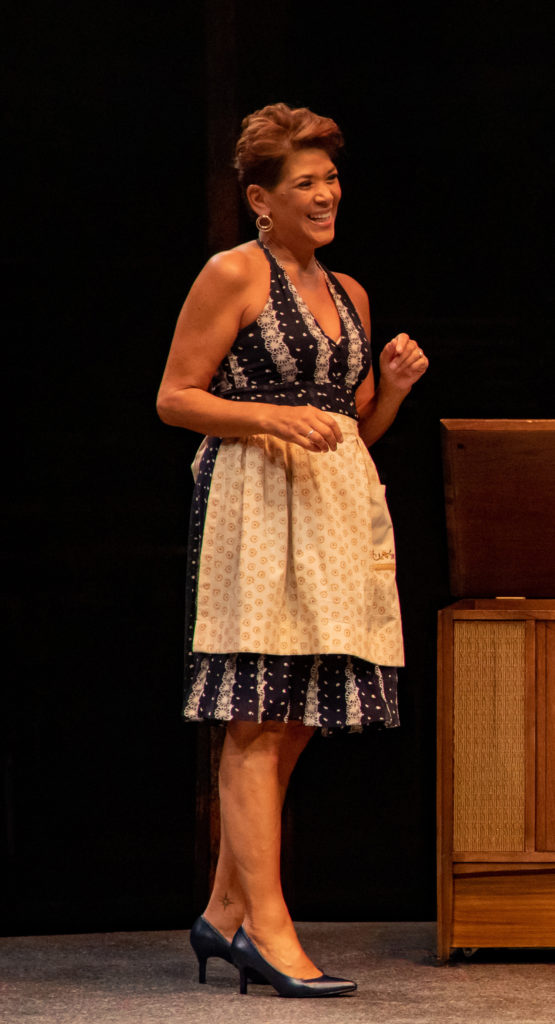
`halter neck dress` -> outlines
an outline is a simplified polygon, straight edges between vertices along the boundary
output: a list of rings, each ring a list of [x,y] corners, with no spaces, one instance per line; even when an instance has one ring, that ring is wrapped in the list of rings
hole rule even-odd
[[[376,468],[358,432],[355,392],[371,367],[370,345],[355,308],[336,276],[321,267],[342,323],[339,341],[327,337],[273,253],[259,242],[271,268],[268,302],[254,323],[242,328],[211,382],[210,392],[228,400],[316,406],[337,418],[345,439],[336,452],[314,453],[265,433],[242,438],[204,438],[193,466],[195,482],[189,533],[186,616],[186,688],[183,715],[188,720],[299,721],[327,732],[343,728],[358,729],[366,725],[398,726],[397,667],[403,664],[403,645],[395,572],[395,549],[390,517]]]

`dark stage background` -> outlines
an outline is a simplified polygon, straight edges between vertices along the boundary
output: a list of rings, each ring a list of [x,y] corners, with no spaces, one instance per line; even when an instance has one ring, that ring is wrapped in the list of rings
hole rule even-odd
[[[31,0],[13,17],[7,61],[11,104],[9,242],[5,272],[10,310],[4,351],[11,410],[5,434],[9,451],[8,519],[5,531],[5,667],[10,669],[3,711],[3,931],[11,933],[188,927],[204,896],[194,886],[195,796],[198,730],[180,721],[184,569],[191,459],[199,438],[163,426],[155,415],[155,397],[178,309],[217,237],[240,241],[252,230],[238,208],[228,168],[242,115],[270,101],[306,104],[339,120],[348,141],[342,172],[344,196],[336,243],[322,254],[329,267],[351,273],[368,287],[373,310],[375,352],[398,330],[409,330],[431,357],[430,372],[408,399],[395,425],[374,450],[396,526],[407,657],[400,688],[401,730],[312,741],[291,788],[286,883],[294,917],[301,919],[432,919],[435,915],[434,864],[435,621],[438,608],[449,603],[438,422],[441,417],[553,417],[553,275],[551,266],[553,77],[548,3],[454,1],[437,10],[430,4],[257,5],[247,0],[144,4],[85,0],[47,5]]]

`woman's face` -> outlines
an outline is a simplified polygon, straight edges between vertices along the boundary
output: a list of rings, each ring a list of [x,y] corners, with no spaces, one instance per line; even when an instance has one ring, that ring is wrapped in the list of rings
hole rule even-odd
[[[301,239],[315,248],[333,241],[335,220],[341,193],[336,166],[324,150],[317,148],[295,150],[286,158],[279,183],[271,190],[264,190],[270,215],[274,223],[272,235],[286,243]]]

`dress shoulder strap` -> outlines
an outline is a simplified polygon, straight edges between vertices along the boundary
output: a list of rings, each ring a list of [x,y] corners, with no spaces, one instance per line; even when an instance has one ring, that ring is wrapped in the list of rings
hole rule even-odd
[[[347,291],[335,275],[326,267],[320,263],[319,265],[325,274],[334,291],[341,300],[358,329],[365,333],[363,325],[357,310]]]

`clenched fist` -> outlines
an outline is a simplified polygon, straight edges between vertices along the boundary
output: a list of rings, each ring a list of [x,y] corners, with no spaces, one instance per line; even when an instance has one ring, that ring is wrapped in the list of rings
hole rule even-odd
[[[405,333],[400,333],[383,347],[380,357],[380,378],[383,386],[390,387],[403,392],[408,392],[414,383],[420,379],[427,370],[429,363],[418,343]]]

